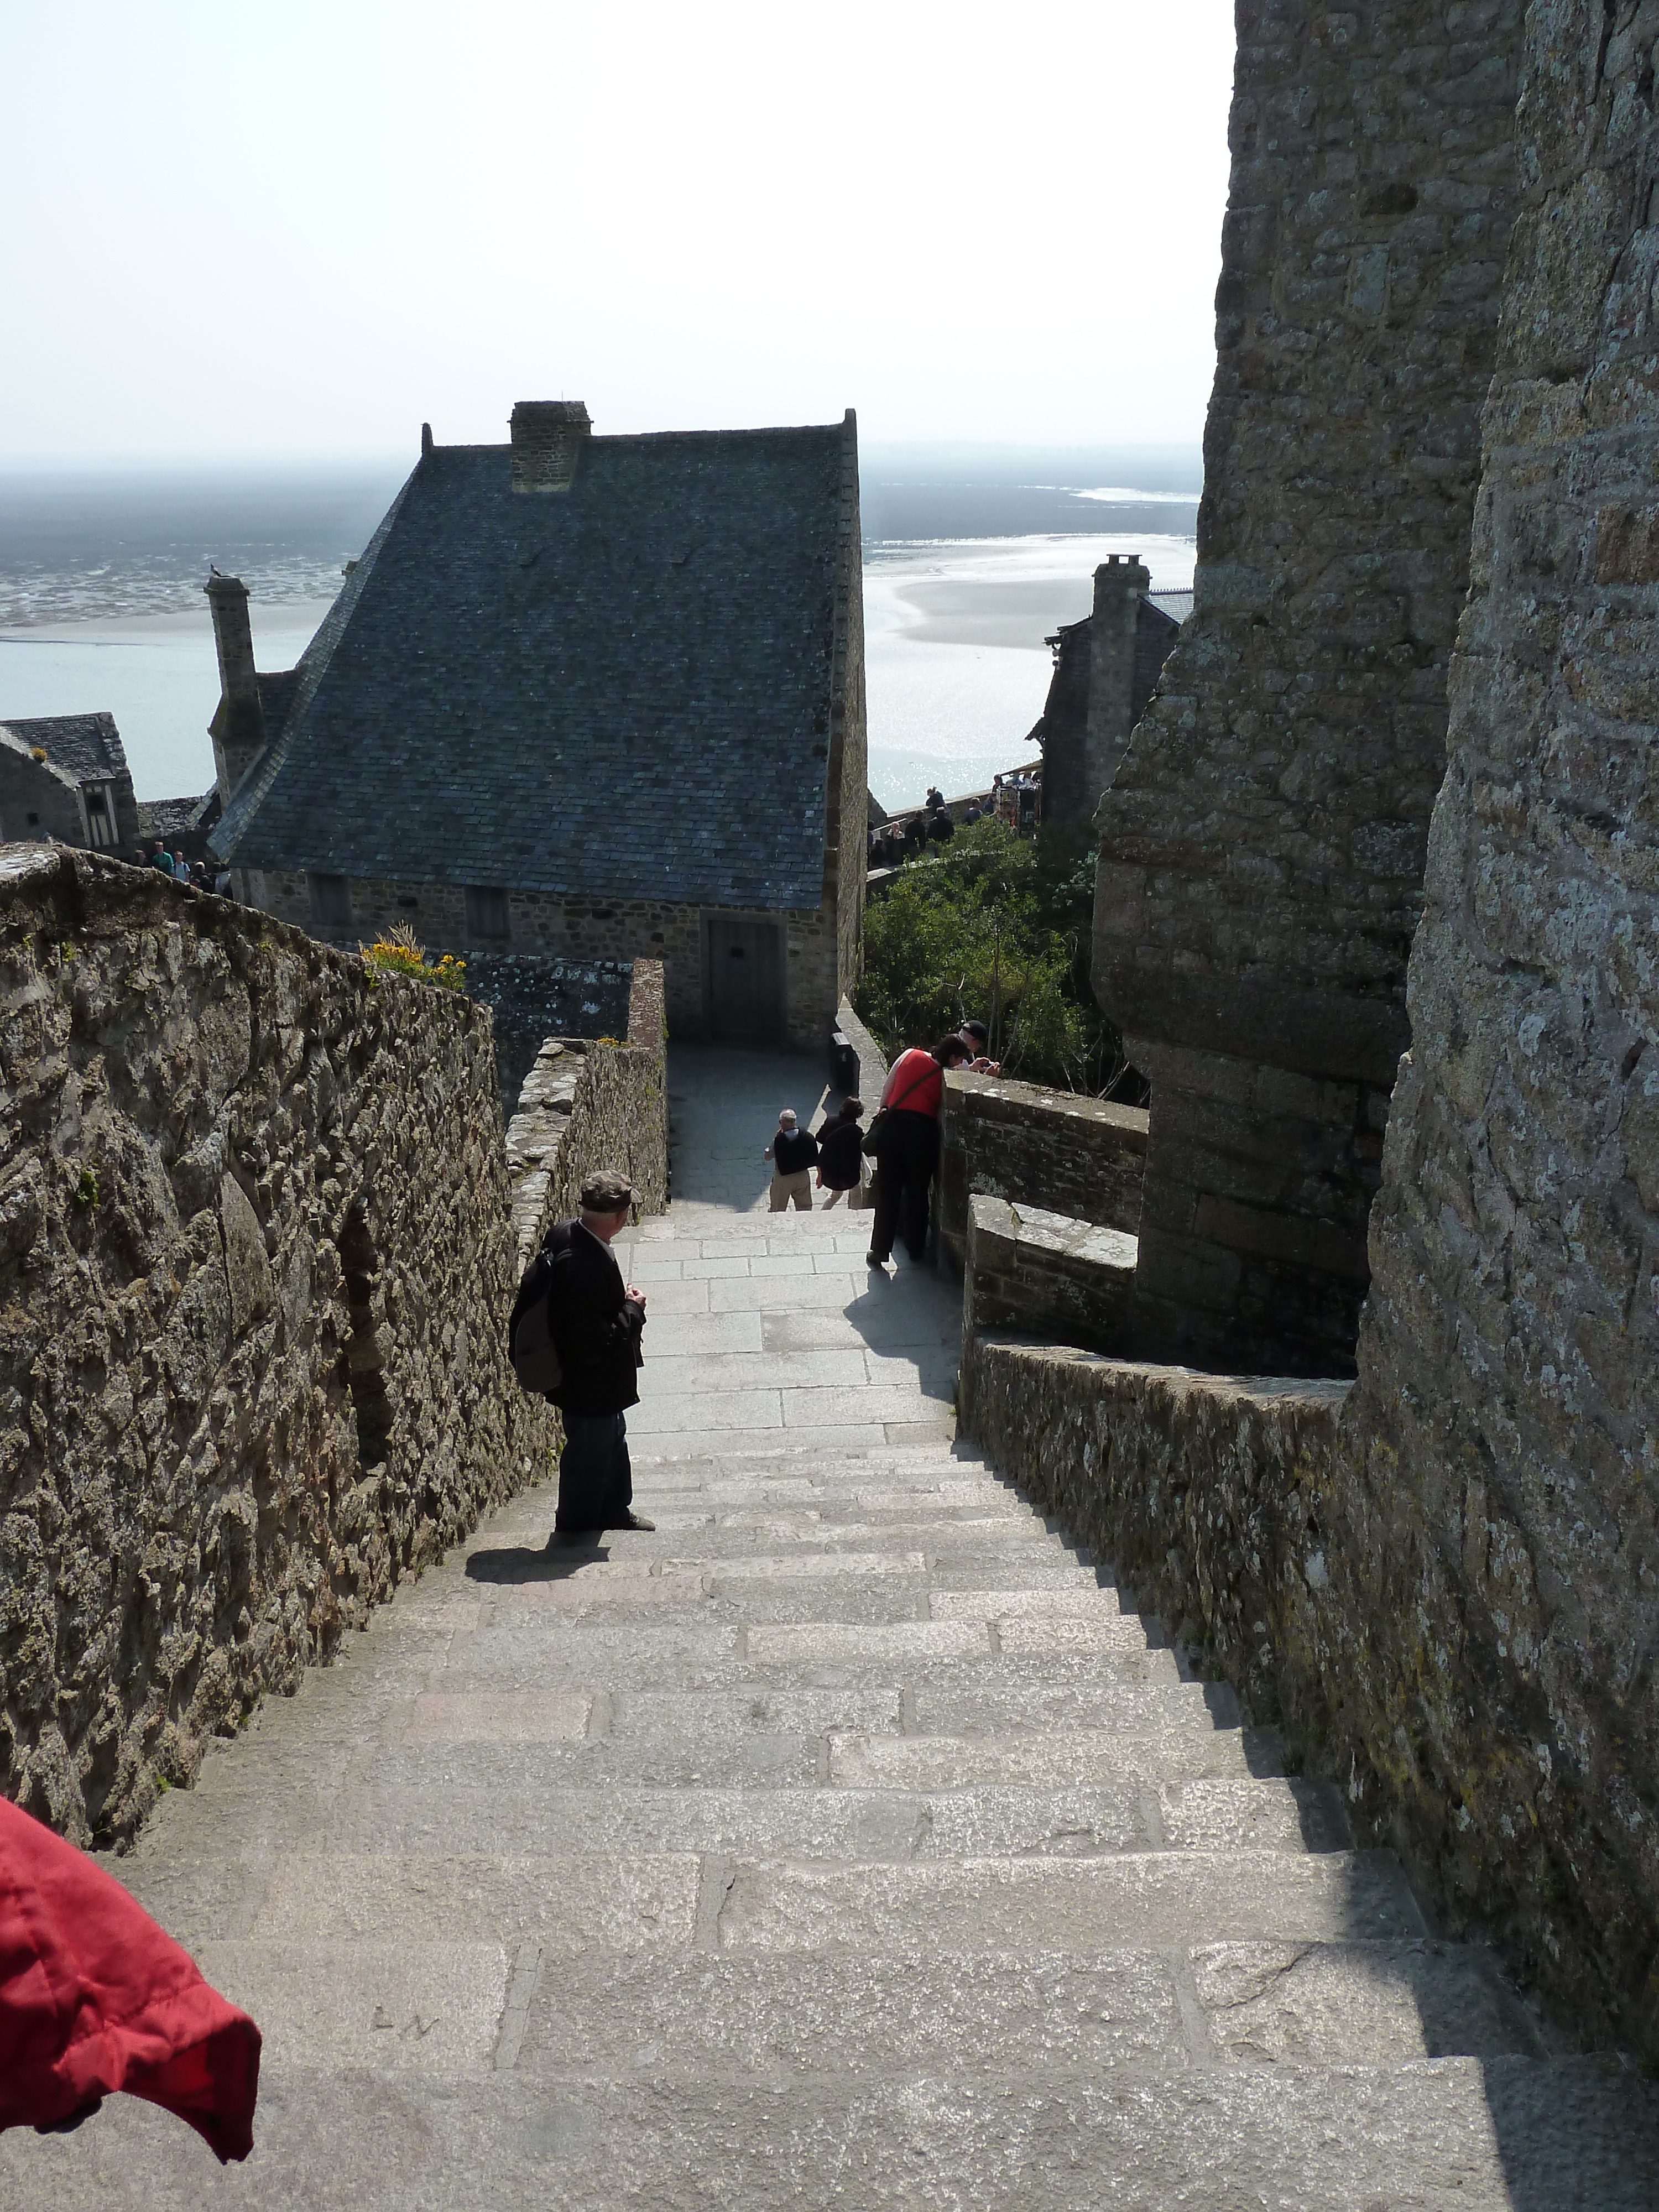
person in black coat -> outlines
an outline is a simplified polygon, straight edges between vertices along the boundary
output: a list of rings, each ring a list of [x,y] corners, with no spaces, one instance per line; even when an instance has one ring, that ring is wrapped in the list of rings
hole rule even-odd
[[[836,1204],[843,1194],[860,1189],[862,1182],[863,1103],[854,1097],[844,1099],[836,1119],[823,1128],[818,1139],[818,1187],[830,1192],[825,1202],[826,1211]]]
[[[592,1176],[580,1192],[580,1217],[556,1225],[544,1240],[543,1253],[551,1264],[549,1322],[562,1371],[561,1385],[549,1395],[561,1411],[566,1441],[560,1459],[558,1504],[550,1549],[612,1528],[650,1531],[655,1524],[632,1511],[631,1468],[626,1439],[625,1410],[638,1402],[637,1376],[646,1305],[645,1294],[624,1282],[610,1244],[630,1219],[634,1191],[626,1178],[612,1170]]]
[[[769,1194],[769,1211],[786,1212],[793,1202],[798,1211],[812,1210],[811,1170],[818,1159],[818,1144],[811,1132],[799,1129],[795,1110],[787,1107],[781,1110],[779,1127],[763,1156],[775,1164]]]

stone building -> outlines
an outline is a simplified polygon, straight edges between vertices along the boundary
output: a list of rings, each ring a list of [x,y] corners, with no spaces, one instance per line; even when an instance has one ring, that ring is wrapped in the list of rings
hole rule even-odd
[[[131,859],[142,836],[140,817],[120,737],[112,714],[98,712],[0,722],[0,842],[52,842]]]
[[[1030,734],[1043,755],[1041,842],[1053,855],[1079,857],[1093,848],[1095,816],[1179,633],[1181,617],[1189,602],[1187,593],[1150,594],[1150,572],[1138,559],[1113,556],[1095,569],[1092,612],[1048,638],[1055,662],[1042,715]]]
[[[222,700],[212,726],[225,817],[210,842],[248,902],[344,945],[407,921],[429,946],[524,962],[664,961],[671,1031],[823,1045],[855,971],[861,926],[866,828],[866,733],[855,423],[754,431],[597,437],[581,403],[520,403],[504,446],[440,447],[424,430],[422,455],[297,668],[276,676],[256,672],[242,585],[216,575],[208,587],[220,655]]]

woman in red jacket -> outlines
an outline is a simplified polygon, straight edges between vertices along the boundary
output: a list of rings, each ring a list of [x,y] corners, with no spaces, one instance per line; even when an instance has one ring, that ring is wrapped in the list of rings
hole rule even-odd
[[[945,1071],[963,1064],[968,1054],[960,1036],[944,1036],[929,1052],[915,1047],[902,1054],[889,1073],[881,1098],[882,1118],[878,1137],[874,1221],[866,1265],[884,1267],[890,1258],[896,1231],[902,1227],[904,1243],[914,1262],[925,1257],[929,1215],[929,1190],[938,1161]]]

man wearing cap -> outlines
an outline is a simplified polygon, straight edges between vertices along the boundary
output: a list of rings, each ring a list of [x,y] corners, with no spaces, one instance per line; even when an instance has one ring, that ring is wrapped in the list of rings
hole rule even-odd
[[[652,1530],[655,1524],[632,1511],[631,1468],[626,1440],[625,1411],[638,1402],[637,1370],[642,1362],[640,1340],[646,1317],[644,1293],[624,1282],[610,1244],[630,1219],[634,1191],[625,1176],[608,1170],[592,1176],[581,1189],[580,1218],[555,1225],[542,1247],[554,1260],[549,1324],[563,1372],[559,1388],[550,1395],[562,1413],[566,1439],[561,1458],[556,1522],[550,1549],[609,1529]]]
[[[811,1170],[818,1159],[818,1144],[811,1132],[799,1130],[795,1109],[787,1107],[781,1109],[779,1126],[763,1157],[775,1164],[769,1200],[769,1211],[786,1212],[793,1202],[798,1211],[812,1211]]]
[[[995,1076],[1000,1073],[1000,1063],[988,1059],[988,1030],[984,1024],[975,1020],[964,1020],[958,1033],[967,1050],[968,1058],[965,1064],[969,1072]]]

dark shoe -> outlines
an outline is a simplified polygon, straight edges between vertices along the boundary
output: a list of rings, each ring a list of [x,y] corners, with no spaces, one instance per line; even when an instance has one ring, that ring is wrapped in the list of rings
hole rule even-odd
[[[866,1264],[867,1267],[884,1267],[888,1263],[887,1259],[878,1255],[873,1249],[866,1253]]]
[[[623,1528],[645,1533],[655,1533],[656,1524],[651,1520],[635,1512],[630,1509],[619,1526]]]

